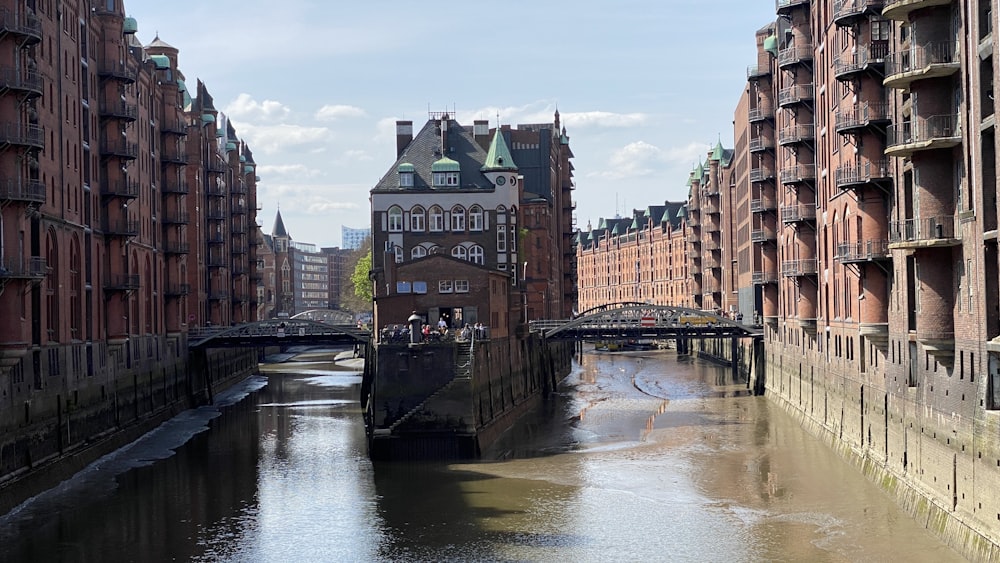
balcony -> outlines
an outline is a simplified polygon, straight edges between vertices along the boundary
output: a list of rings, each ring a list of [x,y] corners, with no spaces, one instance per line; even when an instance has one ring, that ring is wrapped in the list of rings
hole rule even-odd
[[[955,42],[936,42],[925,45],[918,45],[902,51],[892,53],[886,56],[884,86],[899,89],[907,89],[915,81],[947,76],[954,74],[960,70],[959,49]]]
[[[812,102],[814,99],[814,85],[810,83],[808,84],[798,84],[783,88],[779,90],[778,97],[779,107],[783,108],[802,103]]]
[[[759,64],[757,65],[752,65],[747,67],[747,77],[748,81],[757,80],[771,75],[770,64]]]
[[[187,136],[187,127],[186,123],[179,119],[162,119],[160,125],[161,134]]]
[[[911,219],[900,221],[894,221],[890,223],[889,249],[911,249],[949,247],[960,245],[962,240],[955,238],[954,218],[950,216],[940,216],[931,218]]]
[[[752,199],[750,203],[750,210],[754,213],[760,213],[773,211],[777,209],[777,206],[775,198],[771,196],[764,196],[758,199]]]
[[[211,245],[220,245],[225,243],[225,238],[223,234],[219,233],[214,233],[206,235],[206,242]]]
[[[214,158],[210,158],[208,163],[205,164],[205,168],[207,172],[212,173],[220,174],[225,172],[228,168],[227,164],[218,160]]]
[[[206,217],[211,220],[225,220],[227,217],[226,211],[222,209],[210,208],[205,212]]]
[[[774,108],[769,104],[760,104],[755,108],[751,108],[748,113],[748,122],[753,123],[775,118],[774,117]]]
[[[761,285],[777,283],[778,279],[778,275],[776,272],[753,271],[751,280],[753,285]]]
[[[190,294],[190,284],[184,283],[179,284],[167,284],[164,290],[164,295],[169,298],[175,298],[185,296]]]
[[[208,299],[215,301],[226,301],[230,299],[230,293],[225,290],[210,290],[208,293]]]
[[[903,22],[908,22],[910,13],[917,10],[937,6],[946,6],[951,4],[953,0],[886,0],[882,12],[883,17]]]
[[[104,286],[105,290],[110,292],[123,291],[137,291],[140,287],[140,278],[139,274],[115,274],[108,277]]]
[[[244,195],[248,193],[247,185],[241,180],[235,183],[230,189],[231,193],[236,194],[242,194]]]
[[[163,214],[162,219],[163,224],[168,225],[184,225],[189,223],[189,214],[185,211],[180,211],[174,210],[172,211],[168,211]]]
[[[813,58],[813,46],[809,44],[804,45],[794,46],[779,50],[777,60],[779,68],[785,68],[796,64],[812,62]]]
[[[773,167],[767,166],[762,166],[750,169],[749,178],[751,182],[760,182],[772,180],[775,178],[775,172]]]
[[[48,271],[46,258],[34,256],[25,259],[6,256],[0,259],[0,279],[21,279],[38,280],[42,279],[46,276]]]
[[[123,82],[127,84],[131,84],[135,82],[137,75],[137,70],[128,66],[125,61],[102,60],[98,65],[98,75],[103,79],[113,79]]]
[[[140,233],[140,222],[137,220],[119,220],[117,221],[109,221],[108,226],[105,230],[106,234],[111,236],[128,237],[137,237]]]
[[[851,264],[875,262],[882,262],[891,260],[891,254],[889,251],[889,240],[869,240],[861,242],[843,242],[838,244],[837,251],[835,258],[840,264]]]
[[[30,180],[18,178],[8,178],[0,177],[0,202],[18,202],[40,204],[46,202],[46,186],[38,180]]]
[[[101,186],[101,195],[108,197],[116,197],[126,199],[133,199],[138,197],[140,189],[139,182],[135,180],[113,181],[111,182],[104,182]]]
[[[780,180],[782,184],[789,185],[815,181],[816,177],[816,169],[815,164],[799,164],[794,166],[782,169],[780,173]]]
[[[783,206],[781,209],[781,219],[784,224],[790,224],[802,222],[815,222],[816,216],[816,206],[813,204],[802,204],[800,205]]]
[[[801,7],[809,8],[810,0],[776,0],[776,13],[779,15],[787,15],[796,8]]]
[[[36,125],[25,125],[7,122],[0,127],[0,144],[5,146],[10,145],[40,149],[44,148],[44,129]]]
[[[4,8],[0,10],[0,36],[12,36],[19,40],[17,42],[27,45],[31,45],[39,43],[42,37],[42,28],[41,21],[36,15],[28,13],[23,9],[13,13],[9,8]]]
[[[186,180],[181,179],[164,177],[161,191],[165,194],[179,194],[181,195],[189,193],[189,188]]]
[[[833,9],[833,20],[835,25],[843,27],[852,25],[863,19],[867,19],[870,15],[879,15],[882,11],[886,0],[834,0]]]
[[[777,238],[776,229],[773,227],[765,226],[761,228],[752,230],[750,236],[751,242],[758,243],[762,243],[776,240]]]
[[[762,135],[749,140],[748,146],[749,152],[760,152],[774,149],[775,146],[774,137],[766,135]]]
[[[162,147],[160,156],[163,163],[183,165],[188,163],[188,156],[184,148],[165,143]]]
[[[817,261],[814,257],[810,259],[788,260],[782,262],[781,269],[783,277],[796,277],[817,275]]]
[[[922,120],[918,117],[916,121],[908,121],[892,125],[888,131],[885,154],[889,156],[909,156],[918,151],[952,148],[962,143],[959,116],[955,115],[935,115]]]
[[[722,248],[719,240],[709,238],[704,241],[703,246],[703,250],[708,252],[717,251],[721,251]]]
[[[248,230],[244,222],[238,221],[234,221],[231,226],[231,233],[236,234],[246,234]]]
[[[874,125],[883,125],[891,121],[888,104],[864,102],[858,106],[850,109],[836,111],[835,117],[835,131],[840,134],[849,134],[856,133]]]
[[[845,164],[837,168],[835,172],[835,183],[838,189],[845,190],[859,188],[870,184],[880,186],[891,184],[892,180],[887,159],[875,161],[865,161],[857,164],[853,163]]]
[[[788,126],[781,129],[778,140],[779,144],[784,146],[813,141],[815,137],[814,123]]]
[[[842,81],[849,81],[862,74],[871,71],[881,73],[888,53],[888,43],[879,43],[873,45],[863,46],[854,53],[843,53],[834,60],[833,71],[836,79]]]
[[[11,91],[18,92],[32,98],[42,95],[43,85],[43,80],[41,74],[36,71],[21,70],[11,67],[0,68],[0,92],[6,92]]]
[[[120,99],[116,100],[101,100],[100,105],[100,112],[102,117],[109,117],[119,119],[128,122],[132,122],[138,119],[138,108],[137,104],[129,103],[123,100]]]
[[[131,160],[138,158],[138,144],[129,142],[123,139],[115,139],[109,140],[107,139],[101,142],[101,150],[102,156],[112,156]]]
[[[185,242],[167,242],[164,247],[164,252],[169,255],[184,255],[189,254],[190,248],[190,244]]]
[[[231,213],[234,215],[245,215],[247,212],[247,207],[245,203],[235,203],[231,205]]]
[[[205,192],[207,196],[214,197],[225,197],[229,195],[225,187],[218,185],[211,181],[206,187]]]
[[[211,268],[223,268],[228,266],[228,261],[226,257],[220,256],[209,256],[206,260],[206,265]]]

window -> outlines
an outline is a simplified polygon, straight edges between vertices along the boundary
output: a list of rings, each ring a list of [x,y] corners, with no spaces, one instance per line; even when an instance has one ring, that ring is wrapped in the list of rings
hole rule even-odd
[[[392,206],[388,211],[388,232],[402,232],[403,228],[403,213],[401,208],[397,206]]]
[[[395,246],[393,247],[395,258],[395,263],[403,263],[403,248],[399,246]]]
[[[440,280],[439,283],[438,293],[444,294],[453,292],[453,286],[451,280]]]
[[[407,281],[400,281],[396,283],[396,293],[402,294],[406,294],[411,293],[411,283]]]
[[[427,294],[427,283],[424,281],[414,281],[412,284],[412,289],[414,294]]]
[[[429,230],[432,232],[440,232],[444,230],[443,215],[443,211],[440,207],[436,205],[430,208],[428,216],[429,222]]]
[[[469,280],[454,280],[454,289],[455,293],[469,293]]]
[[[497,252],[507,252],[507,231],[505,225],[497,225]]]
[[[423,246],[415,246],[411,251],[411,259],[415,259],[420,258],[426,256],[427,252]]]
[[[485,261],[484,258],[484,251],[482,247],[478,245],[473,245],[469,250],[469,260],[476,264],[483,265]]]
[[[460,206],[455,205],[451,210],[451,231],[465,231],[465,210]]]
[[[410,223],[411,221],[410,230],[413,232],[423,232],[425,229],[425,211],[423,207],[419,206],[415,206],[410,212]]]
[[[453,257],[464,260],[468,260],[468,253],[466,248],[462,246],[455,246],[451,253]]]
[[[476,204],[469,209],[469,231],[482,231],[484,227],[483,224],[483,211],[481,207]]]
[[[399,172],[399,187],[412,187],[414,184],[414,173],[410,172]]]

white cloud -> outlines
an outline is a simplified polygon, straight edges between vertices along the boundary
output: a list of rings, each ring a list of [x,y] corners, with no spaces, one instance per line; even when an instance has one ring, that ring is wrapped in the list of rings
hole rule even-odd
[[[636,127],[645,125],[649,118],[648,114],[640,113],[629,113],[625,114],[602,111],[591,111],[589,112],[577,112],[561,113],[561,121],[569,128],[602,127],[609,128]]]
[[[240,134],[247,142],[255,153],[259,151],[266,154],[273,154],[293,147],[326,141],[330,136],[330,130],[324,127],[309,127],[286,124],[266,125],[257,125],[239,124],[237,128]]]
[[[315,119],[325,121],[332,121],[343,118],[360,117],[368,115],[362,108],[346,105],[331,105],[327,104],[320,108],[315,114]]]
[[[292,112],[289,108],[277,101],[269,100],[258,102],[246,93],[242,93],[222,110],[229,116],[237,120],[266,121],[270,122],[279,121],[289,116]]]
[[[350,202],[339,202],[326,200],[328,201],[319,201],[311,203],[306,209],[305,213],[314,215],[317,214],[327,213],[333,211],[352,210],[360,208],[356,203]]]
[[[594,172],[592,176],[614,179],[648,176],[661,173],[665,167],[682,166],[686,164],[694,165],[704,159],[707,154],[708,147],[705,143],[692,142],[682,146],[664,149],[643,141],[636,141],[614,151],[609,158],[609,170]]]
[[[273,165],[262,164],[257,167],[257,171],[258,175],[265,176],[269,179],[276,177],[279,179],[286,178],[317,177],[321,174],[319,170],[312,169],[302,164],[271,164]]]

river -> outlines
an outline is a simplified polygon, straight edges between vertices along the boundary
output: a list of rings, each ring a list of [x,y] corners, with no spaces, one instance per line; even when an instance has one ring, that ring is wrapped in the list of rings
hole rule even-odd
[[[0,560],[7,562],[99,561],[103,562],[206,561],[270,562],[353,561],[831,561],[959,562],[964,559],[910,519],[883,493],[765,398],[748,396],[743,386],[727,384],[725,369],[665,352],[585,354],[542,411],[524,418],[482,461],[452,464],[390,464],[373,467],[366,457],[357,366],[330,363],[323,355],[303,355],[288,363],[266,366],[263,373],[218,396],[216,405],[185,412],[133,445],[109,455],[61,486],[24,504],[0,519]]]

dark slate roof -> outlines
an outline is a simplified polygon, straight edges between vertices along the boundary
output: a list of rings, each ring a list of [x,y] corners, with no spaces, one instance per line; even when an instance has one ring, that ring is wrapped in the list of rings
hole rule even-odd
[[[448,152],[442,154],[440,122],[431,118],[422,128],[388,169],[386,173],[375,186],[372,191],[418,190],[430,190],[432,185],[431,169],[433,164],[445,156],[459,163],[461,168],[459,189],[479,188],[484,189],[494,189],[493,185],[482,173],[480,169],[486,161],[487,153],[475,140],[471,131],[465,128],[452,118],[448,122],[448,146],[444,149]],[[397,170],[399,165],[405,162],[414,165],[414,187],[400,188]],[[453,188],[438,188],[434,191],[442,191]]]
[[[276,217],[273,229],[272,230],[272,236],[277,237],[290,238],[284,224],[279,209],[276,214]]]
[[[666,209],[666,206],[660,205],[652,205],[646,208],[646,215],[655,226],[661,223],[664,217],[664,213]]]

